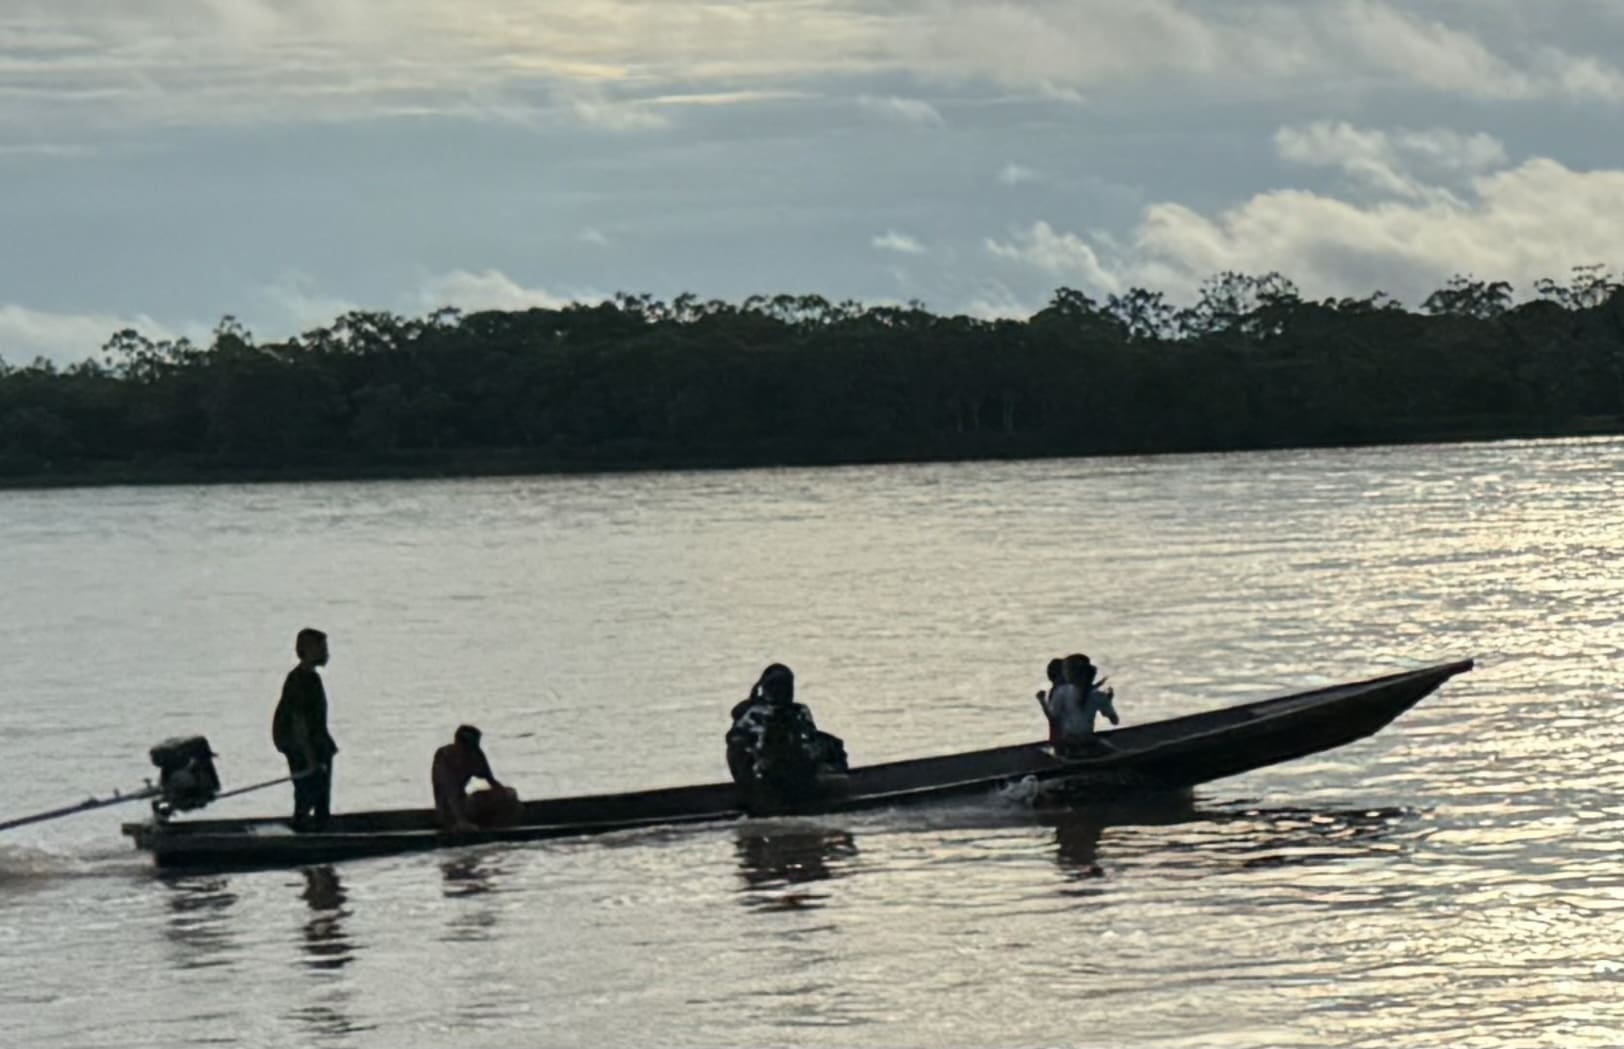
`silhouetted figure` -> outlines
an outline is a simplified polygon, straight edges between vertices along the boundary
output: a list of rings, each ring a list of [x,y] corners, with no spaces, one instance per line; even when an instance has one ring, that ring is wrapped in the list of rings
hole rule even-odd
[[[1050,711],[1050,697],[1055,689],[1064,683],[1063,660],[1058,657],[1050,660],[1046,667],[1046,675],[1050,683],[1049,690],[1039,690],[1036,694],[1037,701],[1044,713],[1049,729],[1048,741],[1051,745],[1058,744],[1059,738],[1056,720]]]
[[[461,725],[455,732],[453,742],[439,748],[434,754],[431,771],[436,811],[441,823],[447,830],[464,832],[486,827],[510,825],[516,822],[520,814],[517,792],[497,781],[481,746],[482,733],[472,725]],[[471,795],[467,793],[468,783],[475,778],[484,779],[490,786]]]
[[[296,636],[296,653],[300,663],[287,674],[273,720],[272,735],[275,748],[287,758],[290,773],[294,778],[294,825],[296,829],[319,828],[329,817],[333,758],[339,750],[328,729],[328,702],[318,668],[329,662],[328,637],[318,629],[304,628]]]
[[[768,806],[800,803],[815,797],[820,791],[819,775],[846,772],[847,760],[843,742],[837,737],[818,730],[807,707],[794,701],[794,678],[791,669],[781,664],[769,665],[747,699],[733,708],[734,720],[727,736],[729,770],[736,782]]]
[[[1049,691],[1045,708],[1051,720],[1057,751],[1064,756],[1079,756],[1098,751],[1115,749],[1095,735],[1094,722],[1097,715],[1103,713],[1113,725],[1121,723],[1113,704],[1114,692],[1096,681],[1097,670],[1086,655],[1074,654],[1066,657],[1063,663],[1063,683]]]
[[[753,768],[761,730],[768,715],[768,701],[763,692],[763,682],[769,676],[781,672],[788,672],[788,668],[776,663],[767,667],[751,688],[747,697],[733,707],[730,713],[731,722],[726,737],[726,754],[729,771],[735,782],[742,786],[748,786],[753,780]]]

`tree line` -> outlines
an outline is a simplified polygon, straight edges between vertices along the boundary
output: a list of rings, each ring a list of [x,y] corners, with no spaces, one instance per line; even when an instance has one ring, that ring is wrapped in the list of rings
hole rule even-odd
[[[508,312],[442,309],[416,319],[358,310],[296,337],[262,342],[228,316],[205,344],[118,331],[95,358],[62,369],[46,361],[0,366],[0,478],[12,483],[318,476],[846,462],[1212,450],[1622,430],[1624,425],[1624,285],[1600,265],[1577,267],[1565,281],[1543,280],[1520,302],[1508,283],[1458,275],[1412,310],[1380,291],[1365,298],[1309,300],[1281,274],[1222,273],[1205,282],[1193,307],[1178,308],[1161,293],[1138,288],[1100,300],[1064,286],[1026,320],[937,315],[918,303],[873,306],[810,295],[756,296],[737,302],[622,294],[602,303]]]

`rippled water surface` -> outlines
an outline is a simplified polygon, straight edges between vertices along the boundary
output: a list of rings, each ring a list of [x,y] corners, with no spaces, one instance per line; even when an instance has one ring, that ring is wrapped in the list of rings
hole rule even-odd
[[[720,779],[726,711],[769,660],[792,664],[804,699],[861,763],[1024,741],[1041,733],[1033,694],[1048,656],[1083,648],[1110,674],[1126,721],[1157,719],[1286,690],[1471,655],[1481,663],[1372,739],[1147,806],[1045,813],[1004,799],[813,820],[770,820],[349,863],[303,870],[159,877],[117,834],[129,807],[0,834],[0,1046],[1039,1045],[1624,1045],[1624,720],[1618,710],[1624,598],[1624,442],[1582,441],[1132,459],[430,483],[126,489],[0,494],[0,772],[6,817],[141,783],[147,744],[176,732],[207,731],[230,786],[278,774],[267,726],[295,630],[308,623],[330,631],[339,808],[426,804],[428,756],[461,719],[481,723],[495,768],[530,797]],[[281,813],[288,800],[278,791],[222,802],[217,814]]]

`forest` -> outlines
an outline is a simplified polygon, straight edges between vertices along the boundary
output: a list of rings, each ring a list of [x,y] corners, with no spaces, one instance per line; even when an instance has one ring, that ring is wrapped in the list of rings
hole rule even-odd
[[[1045,307],[1025,320],[936,315],[920,303],[871,305],[807,295],[754,296],[739,302],[622,294],[600,303],[510,312],[439,310],[417,319],[357,310],[295,337],[264,342],[227,316],[204,345],[116,331],[96,356],[69,367],[0,361],[0,485],[478,474],[1157,453],[1624,432],[1624,288],[1606,267],[1592,264],[1535,284],[1533,296],[1518,301],[1509,283],[1458,275],[1413,309],[1380,292],[1361,298],[1307,300],[1285,276],[1221,273],[1205,282],[1194,305],[1178,308],[1161,293],[1138,288],[1100,300],[1060,287]]]

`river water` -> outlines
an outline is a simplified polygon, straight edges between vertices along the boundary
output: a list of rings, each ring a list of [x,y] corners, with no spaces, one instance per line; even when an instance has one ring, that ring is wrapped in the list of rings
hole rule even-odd
[[[460,720],[481,724],[496,771],[530,797],[722,779],[726,713],[768,661],[790,663],[802,698],[862,763],[1032,740],[1042,732],[1033,694],[1049,656],[1082,649],[1111,676],[1125,722],[1158,719],[1288,690],[1468,656],[1480,663],[1369,741],[1200,788],[1188,800],[1132,810],[1033,812],[1006,798],[836,818],[758,821],[254,873],[160,876],[118,836],[131,805],[0,835],[0,1043],[6,1046],[1073,1045],[1616,1045],[1624,1043],[1624,721],[1618,713],[1624,574],[1624,441],[1590,440],[1125,459],[439,482],[0,492],[1,818],[141,784],[147,745],[173,733],[207,732],[230,787],[279,774],[268,722],[299,626],[330,632],[337,808],[427,804],[427,759]],[[289,803],[282,789],[222,802],[210,814],[279,814]]]

